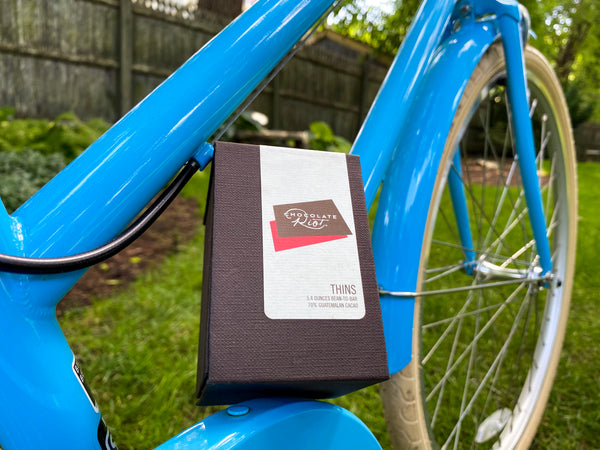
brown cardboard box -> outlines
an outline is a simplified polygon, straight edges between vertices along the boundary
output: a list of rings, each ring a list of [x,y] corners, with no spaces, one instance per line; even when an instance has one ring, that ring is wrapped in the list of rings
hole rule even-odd
[[[315,398],[338,396],[387,379],[388,373],[381,316],[358,156],[219,142],[216,147],[206,220],[206,234],[198,374],[198,394],[200,405],[229,404],[264,396],[297,396]]]

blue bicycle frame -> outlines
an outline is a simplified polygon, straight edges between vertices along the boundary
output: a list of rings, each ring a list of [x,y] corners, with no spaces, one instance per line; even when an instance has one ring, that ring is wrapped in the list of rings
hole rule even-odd
[[[11,216],[0,206],[0,253],[41,258],[74,254],[94,248],[115,237],[191,156],[206,166],[213,154],[207,139],[331,4],[333,0],[262,0],[232,23]],[[473,69],[490,45],[501,36],[507,57],[509,94],[518,155],[521,162],[527,202],[544,273],[552,270],[537,180],[522,57],[522,25],[518,4],[511,0],[482,0],[472,4],[464,0],[425,0],[351,151],[361,156],[366,199],[370,206],[383,181],[373,236],[373,244],[379,285],[385,290],[415,292],[423,232],[430,198],[446,137],[459,100]],[[82,275],[83,271],[57,275],[27,275],[3,273],[0,277],[0,327],[5,333],[0,345],[0,442],[3,448],[112,448],[113,444],[55,317],[55,305]],[[305,447],[348,446],[352,448],[378,448],[377,442],[360,421],[341,408],[314,401],[273,399],[253,401],[214,415],[164,444],[161,448],[264,448],[286,442],[289,449],[298,441]],[[381,301],[390,373],[398,372],[410,361],[414,299],[382,295]],[[460,223],[461,208],[455,208]],[[468,220],[463,227],[468,235]]]

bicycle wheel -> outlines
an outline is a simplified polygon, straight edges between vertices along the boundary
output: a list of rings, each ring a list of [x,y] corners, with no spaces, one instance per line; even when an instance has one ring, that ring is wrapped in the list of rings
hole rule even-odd
[[[463,95],[448,137],[430,205],[418,281],[423,291],[437,291],[441,294],[417,297],[414,312],[413,362],[380,388],[391,441],[399,448],[526,448],[533,439],[548,397],[556,370],[565,330],[575,261],[577,207],[575,160],[568,113],[559,85],[549,65],[540,53],[530,48],[526,49],[526,63],[537,155],[538,172],[553,260],[553,280],[540,281],[538,261],[511,136],[505,94],[506,69],[501,45],[495,44],[483,57],[473,74]],[[467,201],[473,248],[465,248],[458,232],[447,180],[458,175]],[[494,287],[480,288],[484,283],[494,283]],[[469,253],[475,257],[467,264]],[[457,292],[448,289],[468,288]]]

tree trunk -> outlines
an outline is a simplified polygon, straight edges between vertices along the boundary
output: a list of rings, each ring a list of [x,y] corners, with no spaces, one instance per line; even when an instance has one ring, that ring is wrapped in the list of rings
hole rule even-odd
[[[582,44],[591,28],[592,23],[579,12],[574,16],[568,39],[564,46],[559,51],[556,62],[556,72],[561,82],[566,83],[572,70],[572,66],[580,49]]]

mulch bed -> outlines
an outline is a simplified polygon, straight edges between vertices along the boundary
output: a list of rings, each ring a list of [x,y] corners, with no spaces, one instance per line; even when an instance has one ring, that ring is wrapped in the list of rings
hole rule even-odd
[[[61,315],[68,309],[90,305],[93,298],[111,296],[117,289],[122,289],[148,269],[159,264],[166,255],[189,242],[197,234],[198,224],[203,220],[199,212],[196,199],[178,197],[162,215],[140,238],[118,254],[105,261],[90,268],[79,281],[57,305],[57,314]]]
[[[485,176],[486,186],[501,186],[506,183],[513,160],[507,158],[502,166],[493,161],[485,161],[479,158],[469,158],[466,164],[463,160],[462,170],[465,181],[469,180],[474,183],[481,183]],[[516,167],[510,181],[510,186],[520,186],[522,183],[519,167]],[[548,182],[548,174],[538,174],[541,184],[544,185]]]

